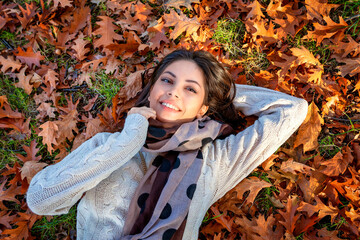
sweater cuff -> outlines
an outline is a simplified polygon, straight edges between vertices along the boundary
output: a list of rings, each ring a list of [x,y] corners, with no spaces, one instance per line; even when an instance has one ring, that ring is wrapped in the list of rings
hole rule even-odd
[[[141,129],[146,128],[146,132],[147,131],[149,124],[148,120],[142,115],[138,113],[134,113],[127,116],[125,120],[124,129]]]

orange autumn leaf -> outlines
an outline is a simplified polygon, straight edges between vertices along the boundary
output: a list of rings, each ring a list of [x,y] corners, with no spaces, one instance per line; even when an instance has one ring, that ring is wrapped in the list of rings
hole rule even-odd
[[[100,16],[98,17],[102,20],[96,22],[97,25],[99,25],[99,28],[92,33],[95,35],[101,35],[101,37],[97,39],[94,40],[94,44],[95,48],[103,47],[107,47],[109,45],[114,43],[114,40],[121,40],[124,38],[123,37],[115,32],[115,31],[119,29],[116,25],[113,24],[114,20],[112,18],[105,16]]]
[[[179,36],[184,32],[185,32],[185,36],[189,36],[191,35],[199,29],[201,25],[200,24],[196,18],[189,18],[184,14],[181,12],[179,16],[174,10],[171,10],[169,14],[165,14],[164,17],[165,23],[164,27],[174,27],[174,30],[170,33],[170,37],[171,39],[175,39]]]
[[[296,147],[302,144],[303,146],[303,151],[305,152],[313,150],[318,146],[318,142],[317,140],[321,130],[321,125],[323,125],[324,121],[320,114],[319,115],[319,110],[317,106],[316,106],[314,102],[312,102],[309,106],[307,115],[304,121],[300,127],[294,143],[294,147]]]
[[[18,52],[19,53],[15,53],[15,55],[22,63],[26,63],[31,69],[32,65],[36,65],[36,66],[40,67],[40,61],[44,60],[45,58],[46,57],[42,56],[40,52],[34,52],[31,47],[28,47],[25,53],[20,47],[17,48]]]

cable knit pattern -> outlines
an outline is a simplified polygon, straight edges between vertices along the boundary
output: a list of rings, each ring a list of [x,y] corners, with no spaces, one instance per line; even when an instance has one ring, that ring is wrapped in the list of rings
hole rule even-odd
[[[131,200],[137,186],[143,175],[140,157],[138,153],[145,142],[148,125],[147,119],[138,114],[132,114],[127,117],[122,133],[99,133],[84,143],[58,163],[42,170],[32,179],[27,195],[27,203],[31,210],[40,215],[55,215],[67,213],[70,208],[86,193],[78,205],[77,222],[77,239],[115,239],[121,236],[126,214]],[[236,135],[232,135],[222,140],[217,140],[204,146],[202,150],[204,158],[204,162],[193,199],[191,204],[183,239],[190,240],[198,238],[198,230],[209,207],[243,179],[255,168],[265,160],[295,132],[305,118],[307,111],[307,102],[303,100],[275,91],[258,87],[243,85],[237,85],[237,94],[234,101],[235,107],[246,115],[255,115],[259,117],[254,124]],[[156,156],[149,153],[143,152],[148,167]]]

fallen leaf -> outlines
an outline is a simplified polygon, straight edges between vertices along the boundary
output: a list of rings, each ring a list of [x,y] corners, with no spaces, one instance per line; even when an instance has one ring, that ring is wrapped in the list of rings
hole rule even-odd
[[[313,150],[318,146],[318,140],[317,140],[321,130],[321,125],[325,124],[323,119],[319,113],[319,110],[313,101],[309,106],[307,115],[304,121],[300,127],[294,143],[294,147],[296,147],[302,144],[303,146],[303,151],[305,152]]]

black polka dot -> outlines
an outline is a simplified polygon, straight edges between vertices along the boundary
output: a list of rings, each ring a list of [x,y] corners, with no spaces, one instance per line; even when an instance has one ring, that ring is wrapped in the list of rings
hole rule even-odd
[[[189,199],[192,199],[196,188],[196,184],[191,184],[187,189],[186,193]]]
[[[164,158],[163,157],[159,155],[160,156],[158,156],[153,160],[152,165],[156,167],[159,167],[162,163]]]
[[[202,151],[200,150],[198,150],[198,154],[197,154],[196,158],[201,159],[203,159]]]
[[[159,169],[161,172],[166,172],[170,171],[171,165],[170,161],[166,159],[163,159],[163,160]]]
[[[188,142],[190,141],[188,140],[186,140],[182,142],[177,146],[179,147],[183,145]]]
[[[180,160],[178,156],[174,164],[173,169],[177,169],[180,165]]]
[[[171,240],[172,236],[175,234],[176,230],[176,229],[171,228],[171,229],[166,230],[163,235],[162,240]]]
[[[149,134],[155,137],[160,138],[165,136],[166,135],[166,131],[164,129],[151,126],[149,126],[148,131]]]
[[[213,139],[209,137],[205,138],[202,140],[202,146],[212,141],[213,141]]]
[[[137,201],[138,205],[141,209],[140,213],[142,213],[144,211],[147,198],[149,197],[149,193],[144,193],[140,195]]]
[[[201,129],[205,127],[205,123],[203,122],[199,122],[199,127],[198,125],[199,129]]]
[[[160,217],[158,218],[163,219],[164,219],[168,218],[171,214],[172,213],[172,209],[171,205],[167,203],[162,212],[161,213]]]

